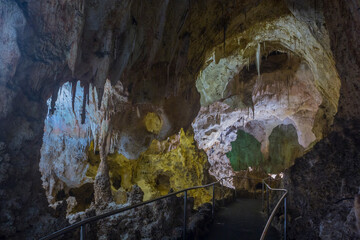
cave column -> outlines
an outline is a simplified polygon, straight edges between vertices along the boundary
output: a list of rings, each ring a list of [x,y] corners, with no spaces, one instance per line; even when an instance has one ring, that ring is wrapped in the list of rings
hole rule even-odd
[[[108,127],[108,121],[105,120],[104,122],[107,122],[105,128],[103,123],[102,125],[102,129],[107,129],[103,131],[100,132],[102,132],[102,136],[100,142],[100,158],[101,162],[100,162],[96,177],[95,176],[94,188],[94,192],[95,204],[97,205],[101,205],[112,202],[113,200],[111,191],[111,187],[109,173],[109,167],[107,161],[108,147],[110,142],[111,136],[111,134],[109,134]]]

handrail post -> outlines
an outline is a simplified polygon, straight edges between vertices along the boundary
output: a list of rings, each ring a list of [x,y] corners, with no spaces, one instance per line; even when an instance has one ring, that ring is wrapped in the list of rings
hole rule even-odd
[[[85,225],[81,225],[80,230],[80,240],[85,240],[86,237],[84,236],[86,235],[85,232]]]
[[[262,212],[264,212],[264,180],[262,180]]]
[[[214,218],[214,214],[215,202],[215,184],[213,184],[212,187],[212,196],[213,194],[212,199],[212,218]]]
[[[183,230],[183,238],[184,240],[186,239],[187,219],[187,190],[185,190],[184,193],[184,218],[183,225],[184,223]]]
[[[233,183],[235,191],[235,202],[237,199],[237,194],[236,183],[235,185],[234,180],[233,178]],[[236,175],[235,177],[237,177]]]
[[[267,186],[267,191],[266,189],[267,195],[267,214],[269,217],[270,211],[269,206],[270,208],[269,203],[270,194],[270,190]]]
[[[286,236],[287,220],[287,202],[286,204],[287,199],[285,196],[284,201],[284,240],[286,240]]]
[[[225,206],[224,199],[224,194],[225,196],[223,189],[223,180],[222,178],[220,185],[221,183],[221,194],[222,202],[222,206]]]

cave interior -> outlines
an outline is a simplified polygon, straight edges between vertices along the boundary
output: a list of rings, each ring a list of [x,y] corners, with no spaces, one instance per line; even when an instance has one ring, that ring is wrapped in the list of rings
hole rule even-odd
[[[0,0],[0,239],[38,239],[84,219],[153,199],[188,188],[218,182],[216,187],[199,188],[185,193],[187,208],[183,207],[184,193],[112,216],[86,225],[87,239],[182,239],[217,239],[205,237],[214,222],[210,216],[212,204],[216,204],[215,212],[221,211],[220,204],[231,204],[236,198],[261,199],[264,178],[272,188],[286,189],[287,209],[277,211],[271,227],[288,239],[360,239],[360,83],[360,2],[333,0],[148,0]],[[266,207],[273,209],[282,195],[271,193]],[[64,234],[61,239],[76,239],[81,234],[78,229]],[[189,219],[182,221],[183,211]]]

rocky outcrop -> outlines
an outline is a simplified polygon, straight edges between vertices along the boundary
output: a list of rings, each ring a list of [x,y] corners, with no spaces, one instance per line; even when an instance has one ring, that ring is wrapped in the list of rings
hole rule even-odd
[[[359,153],[358,149],[359,139],[359,128],[358,81],[360,73],[357,67],[359,59],[359,51],[358,30],[360,18],[359,13],[353,10],[360,8],[359,4],[352,1],[341,3],[337,1],[320,1],[321,5],[317,5],[317,12],[323,12],[327,28],[329,32],[331,49],[332,49],[341,81],[341,86],[338,112],[334,120],[333,133],[314,146],[314,149],[302,158],[298,159],[293,167],[286,173],[285,184],[290,190],[291,201],[289,205],[292,219],[289,234],[294,239],[320,238],[325,239],[358,239],[359,237],[355,226],[356,222],[354,204],[353,200],[341,200],[345,198],[353,198],[359,191],[359,173],[360,168],[358,163]],[[311,3],[313,1],[303,1],[302,5]],[[301,14],[301,17],[306,17],[306,14]],[[300,8],[295,5],[295,10]],[[313,13],[315,8],[310,8]]]
[[[297,159],[295,165],[288,170],[285,174],[285,186],[289,191],[289,213],[291,217],[289,232],[290,239],[314,239],[318,237],[322,239],[358,239],[358,233],[355,225],[356,221],[353,207],[354,205],[354,195],[358,194],[359,190],[359,176],[360,164],[353,160],[360,158],[359,153],[356,149],[360,141],[358,124],[351,125],[350,121],[348,127],[343,128],[346,133],[333,132],[325,139],[314,146],[313,150],[301,158]]]

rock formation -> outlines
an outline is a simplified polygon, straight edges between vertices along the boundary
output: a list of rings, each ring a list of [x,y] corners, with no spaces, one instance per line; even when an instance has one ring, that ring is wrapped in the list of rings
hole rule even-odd
[[[105,93],[101,107],[97,110],[97,101],[96,92],[90,91],[90,95],[94,94],[93,100],[89,100],[89,106],[85,113],[85,123],[80,125],[83,90],[78,84],[75,94],[74,111],[72,107],[71,85],[66,83],[60,90],[55,105],[56,111],[45,119],[45,132],[41,151],[40,170],[42,174],[43,185],[46,191],[49,203],[55,206],[65,198],[72,201],[72,212],[79,210],[85,210],[93,200],[98,204],[109,203],[112,197],[118,205],[128,202],[127,195],[132,189],[132,185],[137,184],[145,193],[145,200],[167,194],[171,189],[177,191],[194,185],[201,185],[208,180],[208,167],[206,155],[197,149],[191,132],[186,133],[181,129],[179,133],[172,136],[163,141],[151,140],[154,133],[159,134],[162,128],[169,124],[165,116],[150,112],[144,114],[144,106],[137,106],[136,110],[130,107],[125,97],[119,97],[123,88],[119,84],[113,89],[109,83],[105,87]],[[127,144],[128,139],[124,137],[124,129],[118,130],[119,122],[114,123],[110,131],[109,126],[112,120],[106,120],[104,115],[113,110],[117,122],[131,113],[137,118],[138,126],[144,125],[144,131],[138,130],[138,135],[148,139],[152,143],[144,153],[138,152],[139,157],[135,160],[124,157],[129,155],[122,146]],[[196,190],[189,193],[190,196],[194,196],[196,206],[209,201],[211,195],[209,191]],[[82,189],[88,188],[89,184],[94,185],[95,191],[77,194]],[[48,102],[49,112],[51,111],[51,98]],[[121,114],[117,113],[117,109],[121,109]],[[121,104],[126,107],[120,108],[115,106],[121,106]],[[71,200],[75,197],[75,202]]]

